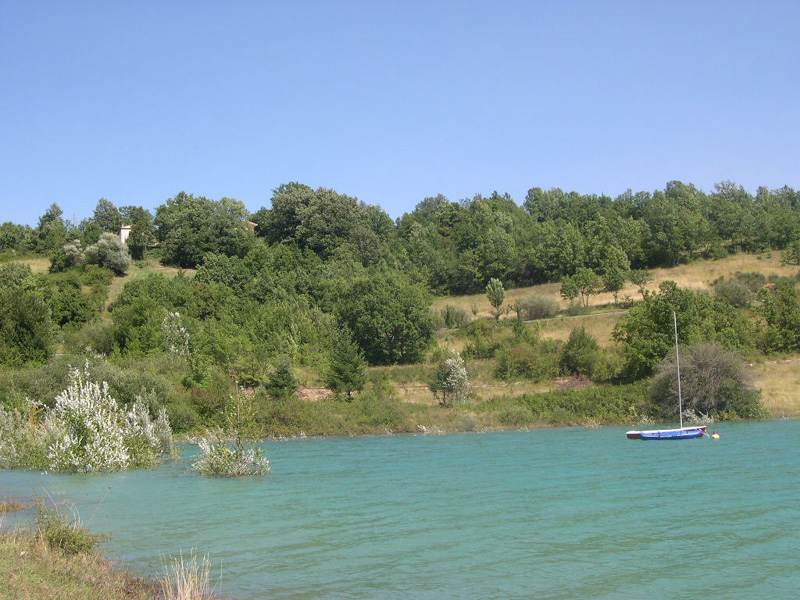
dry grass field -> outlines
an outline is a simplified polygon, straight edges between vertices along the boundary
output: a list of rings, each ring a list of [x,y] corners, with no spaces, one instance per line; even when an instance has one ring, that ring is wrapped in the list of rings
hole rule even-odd
[[[800,356],[778,360],[772,360],[752,366],[752,374],[756,387],[762,390],[763,401],[773,418],[800,418]]]
[[[675,281],[680,287],[696,290],[709,289],[712,282],[722,276],[729,278],[739,273],[759,272],[768,277],[773,274],[781,276],[795,276],[798,272],[798,266],[782,265],[779,251],[765,255],[739,254],[723,259],[711,261],[704,261],[670,268],[652,269],[653,280],[648,286],[648,290],[657,290],[660,283],[669,280]],[[434,300],[433,307],[439,310],[443,309],[448,305],[465,310],[471,316],[487,318],[494,314],[485,294],[452,297],[441,297]],[[507,290],[505,304],[513,304],[516,299],[535,294],[552,298],[564,308],[569,304],[560,297],[560,283],[548,283],[532,287]],[[592,297],[591,306],[613,305],[613,296],[609,293],[602,293]],[[619,293],[620,300],[629,295],[634,300],[642,298],[637,288],[629,282]]]

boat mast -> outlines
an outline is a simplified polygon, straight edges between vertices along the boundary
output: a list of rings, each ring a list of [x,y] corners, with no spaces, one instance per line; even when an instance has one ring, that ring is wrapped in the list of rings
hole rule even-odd
[[[677,324],[677,319],[676,312],[673,310],[673,316],[675,337],[676,355],[676,360],[678,384],[679,408],[680,428],[683,429],[682,414],[682,399],[681,388],[680,365],[679,346]]]

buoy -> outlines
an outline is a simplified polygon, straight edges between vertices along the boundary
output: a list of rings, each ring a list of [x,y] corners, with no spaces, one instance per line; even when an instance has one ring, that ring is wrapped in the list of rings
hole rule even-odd
[[[720,439],[720,436],[715,430],[712,434],[712,439]]]

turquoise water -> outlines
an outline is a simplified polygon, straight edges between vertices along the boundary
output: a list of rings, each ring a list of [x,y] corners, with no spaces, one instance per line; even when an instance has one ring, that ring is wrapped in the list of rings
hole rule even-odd
[[[502,599],[519,598],[557,599],[649,597],[762,598],[795,597],[800,586],[800,421],[720,425],[720,441],[645,442],[625,439],[625,428],[569,428],[506,433],[291,440],[264,444],[274,472],[258,480],[207,479],[185,472],[194,449],[185,447],[182,462],[154,470],[110,475],[70,476],[0,471],[0,496],[29,496],[34,489],[75,503],[84,522],[94,531],[110,533],[106,551],[140,573],[157,573],[164,556],[195,548],[210,554],[221,591],[237,599]]]

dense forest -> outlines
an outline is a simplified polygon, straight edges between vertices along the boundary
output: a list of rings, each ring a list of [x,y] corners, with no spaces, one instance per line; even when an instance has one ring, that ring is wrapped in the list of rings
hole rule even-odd
[[[165,405],[179,431],[218,423],[232,389],[244,387],[265,397],[260,419],[269,433],[303,426],[289,407],[300,383],[325,386],[338,398],[373,403],[363,410],[390,429],[392,417],[385,415],[392,387],[366,366],[419,365],[433,393],[445,393],[448,374],[435,367],[454,363],[446,348],[434,343],[436,331],[446,326],[462,337],[466,360],[492,360],[491,378],[540,380],[566,374],[583,376],[604,385],[632,385],[667,368],[660,364],[669,351],[671,310],[679,311],[685,344],[716,344],[714,352],[800,352],[800,314],[795,280],[768,282],[756,273],[717,283],[715,294],[701,294],[664,283],[658,291],[645,290],[649,270],[740,253],[781,252],[786,264],[800,264],[800,191],[759,188],[754,196],[731,182],[722,182],[710,194],[682,182],[670,182],[662,192],[626,192],[616,198],[532,187],[521,206],[505,193],[453,202],[440,195],[425,199],[395,221],[380,208],[328,189],[290,183],[275,189],[269,205],[252,213],[236,199],[214,200],[181,192],[151,212],[141,206],[119,206],[100,198],[92,215],[77,223],[65,221],[61,208],[53,203],[34,227],[7,222],[0,225],[0,403],[11,408],[30,396],[46,404],[66,385],[67,365],[89,360],[94,376],[106,380],[122,403],[144,398],[153,412]],[[549,282],[562,282],[562,297],[578,300],[603,289],[616,295],[627,280],[640,282],[643,294],[614,332],[615,352],[600,352],[594,339],[577,329],[565,344],[541,339],[526,321],[553,313],[541,299],[504,306],[502,291]],[[490,292],[500,293],[495,319],[477,319],[461,310],[432,311],[432,298]],[[47,257],[47,272],[33,272],[24,258]],[[719,406],[713,398],[701,408],[735,415],[738,408]],[[125,244],[118,235],[123,224],[130,230]],[[755,416],[753,407],[737,411],[740,416]],[[601,398],[624,397],[621,388]],[[122,290],[113,284],[125,276]]]

